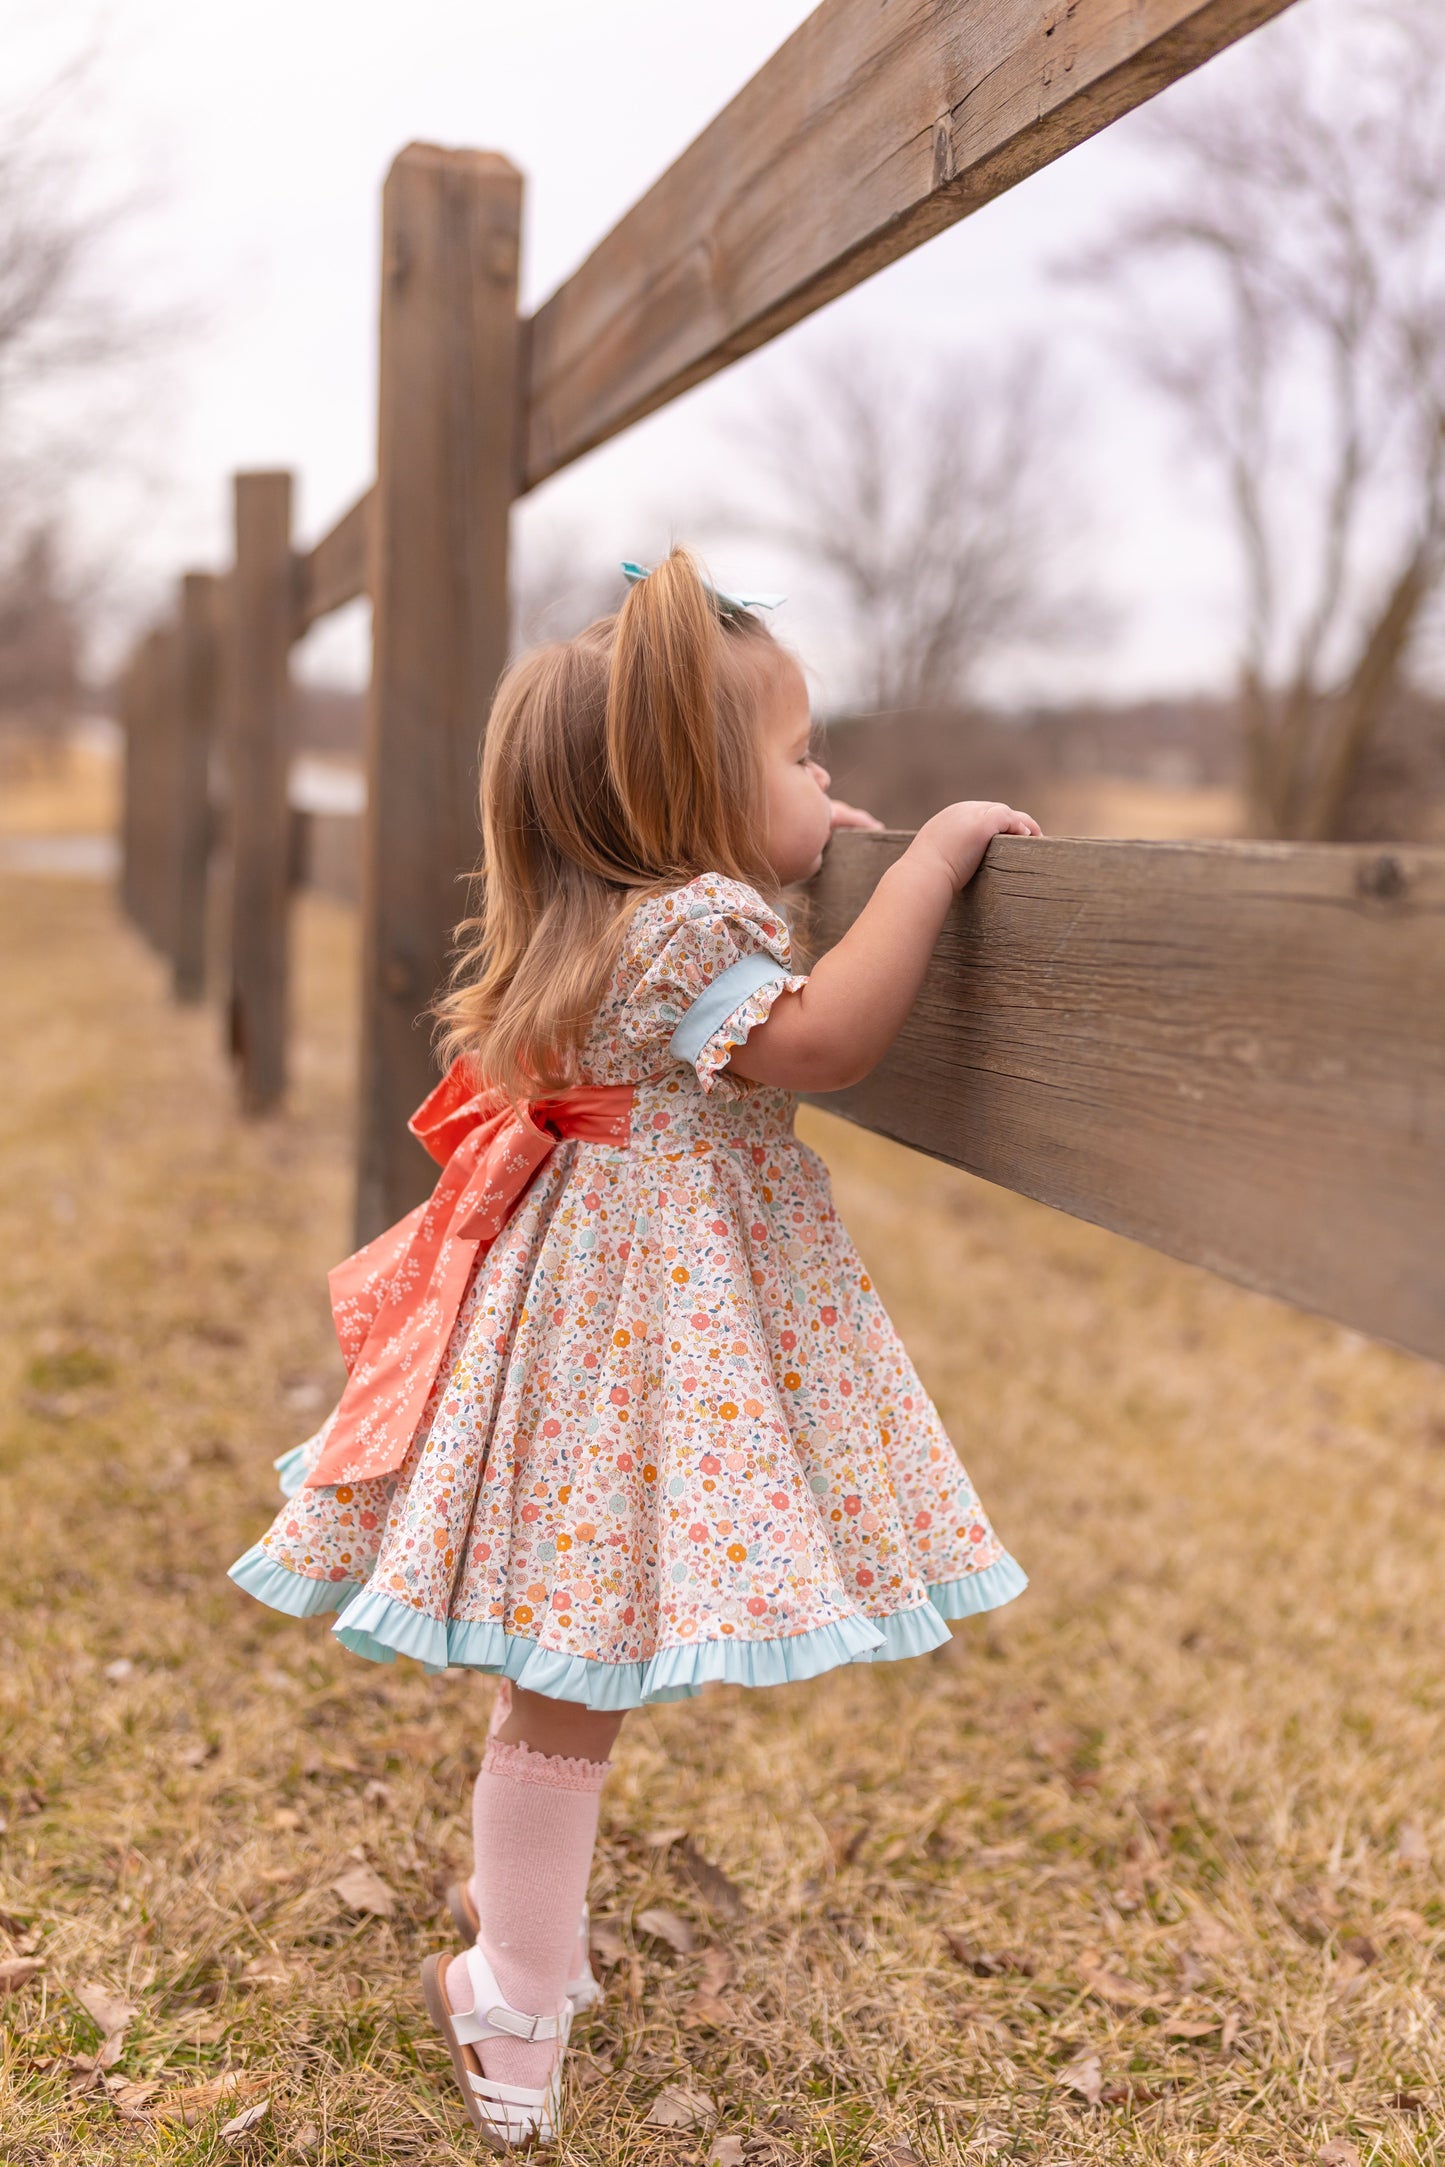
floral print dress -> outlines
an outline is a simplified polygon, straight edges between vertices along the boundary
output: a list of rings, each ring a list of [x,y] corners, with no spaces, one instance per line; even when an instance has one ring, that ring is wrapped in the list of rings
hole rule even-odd
[[[731,1075],[725,1063],[784,990],[798,989],[786,925],[754,890],[708,874],[637,906],[582,1058],[581,1082],[636,1087],[626,1143],[559,1142],[476,1270],[408,1455],[395,1475],[303,1488],[330,1426],[278,1462],[288,1503],[231,1575],[258,1598],[295,1616],[337,1610],[336,1635],[358,1654],[497,1672],[534,1691],[611,1710],[685,1696],[714,1680],[768,1685],[848,1663],[925,1652],[947,1639],[946,1621],[1007,1603],[1027,1582],[999,1541],[835,1211],[823,1162],[793,1134],[793,1096]]]

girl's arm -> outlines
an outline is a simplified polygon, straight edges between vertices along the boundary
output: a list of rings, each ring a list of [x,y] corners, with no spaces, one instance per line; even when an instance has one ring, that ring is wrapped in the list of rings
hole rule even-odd
[[[903,855],[883,874],[867,904],[842,939],[816,963],[802,991],[779,995],[768,1017],[731,1055],[729,1070],[752,1081],[798,1091],[829,1092],[857,1083],[877,1064],[897,1036],[917,996],[931,954],[954,896],[973,876],[994,834],[1040,835],[1042,831],[1032,817],[1000,803],[966,802],[947,807],[921,827]]]

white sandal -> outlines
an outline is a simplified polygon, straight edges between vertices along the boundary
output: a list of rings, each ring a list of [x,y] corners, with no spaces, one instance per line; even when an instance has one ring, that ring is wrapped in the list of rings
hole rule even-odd
[[[602,1988],[590,1965],[590,1915],[588,1905],[584,1902],[580,1919],[575,1971],[564,1990],[575,2012],[580,2013],[602,1999]],[[464,1944],[470,1946],[475,1943],[479,1930],[479,1921],[469,1881],[460,1881],[448,1887],[446,1900],[451,1918]]]
[[[471,2011],[452,2011],[445,1992],[445,1966],[452,1960],[435,1954],[424,1961],[420,1977],[428,2010],[449,2046],[454,2070],[476,2130],[495,2151],[504,2153],[553,2138],[560,2109],[561,2071],[572,2015],[570,2000],[554,2015],[534,2015],[515,2010],[504,1998],[491,1966],[475,1944],[464,1953],[475,1997]],[[557,2055],[547,2087],[541,2089],[500,2083],[485,2076],[476,2048],[484,2041],[503,2037],[527,2041],[557,2040]]]

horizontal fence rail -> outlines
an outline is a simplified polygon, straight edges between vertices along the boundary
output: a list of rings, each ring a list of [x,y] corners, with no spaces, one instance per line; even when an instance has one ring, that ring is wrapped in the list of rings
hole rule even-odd
[[[1089,137],[1290,4],[1283,0],[824,0],[531,319],[521,487],[527,489],[774,336]]]
[[[332,612],[371,592],[371,538],[375,491],[369,487],[310,551],[295,560],[296,618],[294,638],[299,639],[311,626]]]
[[[1445,1357],[1445,849],[998,839],[951,913],[915,1009],[892,1053],[861,1085],[817,1100],[826,1109],[1042,1202],[1424,1354]],[[821,950],[844,932],[907,837],[840,834],[812,890],[811,945]]]

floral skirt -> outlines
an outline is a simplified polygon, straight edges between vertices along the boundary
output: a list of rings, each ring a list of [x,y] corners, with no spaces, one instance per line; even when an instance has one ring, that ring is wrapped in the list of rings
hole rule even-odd
[[[353,1484],[304,1487],[328,1431],[277,1461],[289,1499],[261,1541],[231,1569],[242,1588],[292,1616],[336,1611],[336,1637],[360,1655],[486,1670],[550,1696],[614,1710],[690,1695],[712,1680],[764,1685],[813,1676],[841,1664],[924,1653],[947,1639],[947,1620],[995,1608],[1022,1592],[1026,1578],[999,1541],[833,1207],[826,1168],[795,1136],[782,1094],[778,1119],[729,1133],[721,1109],[692,1141],[674,1125],[657,1148],[567,1142],[547,1162],[475,1275],[410,1453],[397,1474]]]

